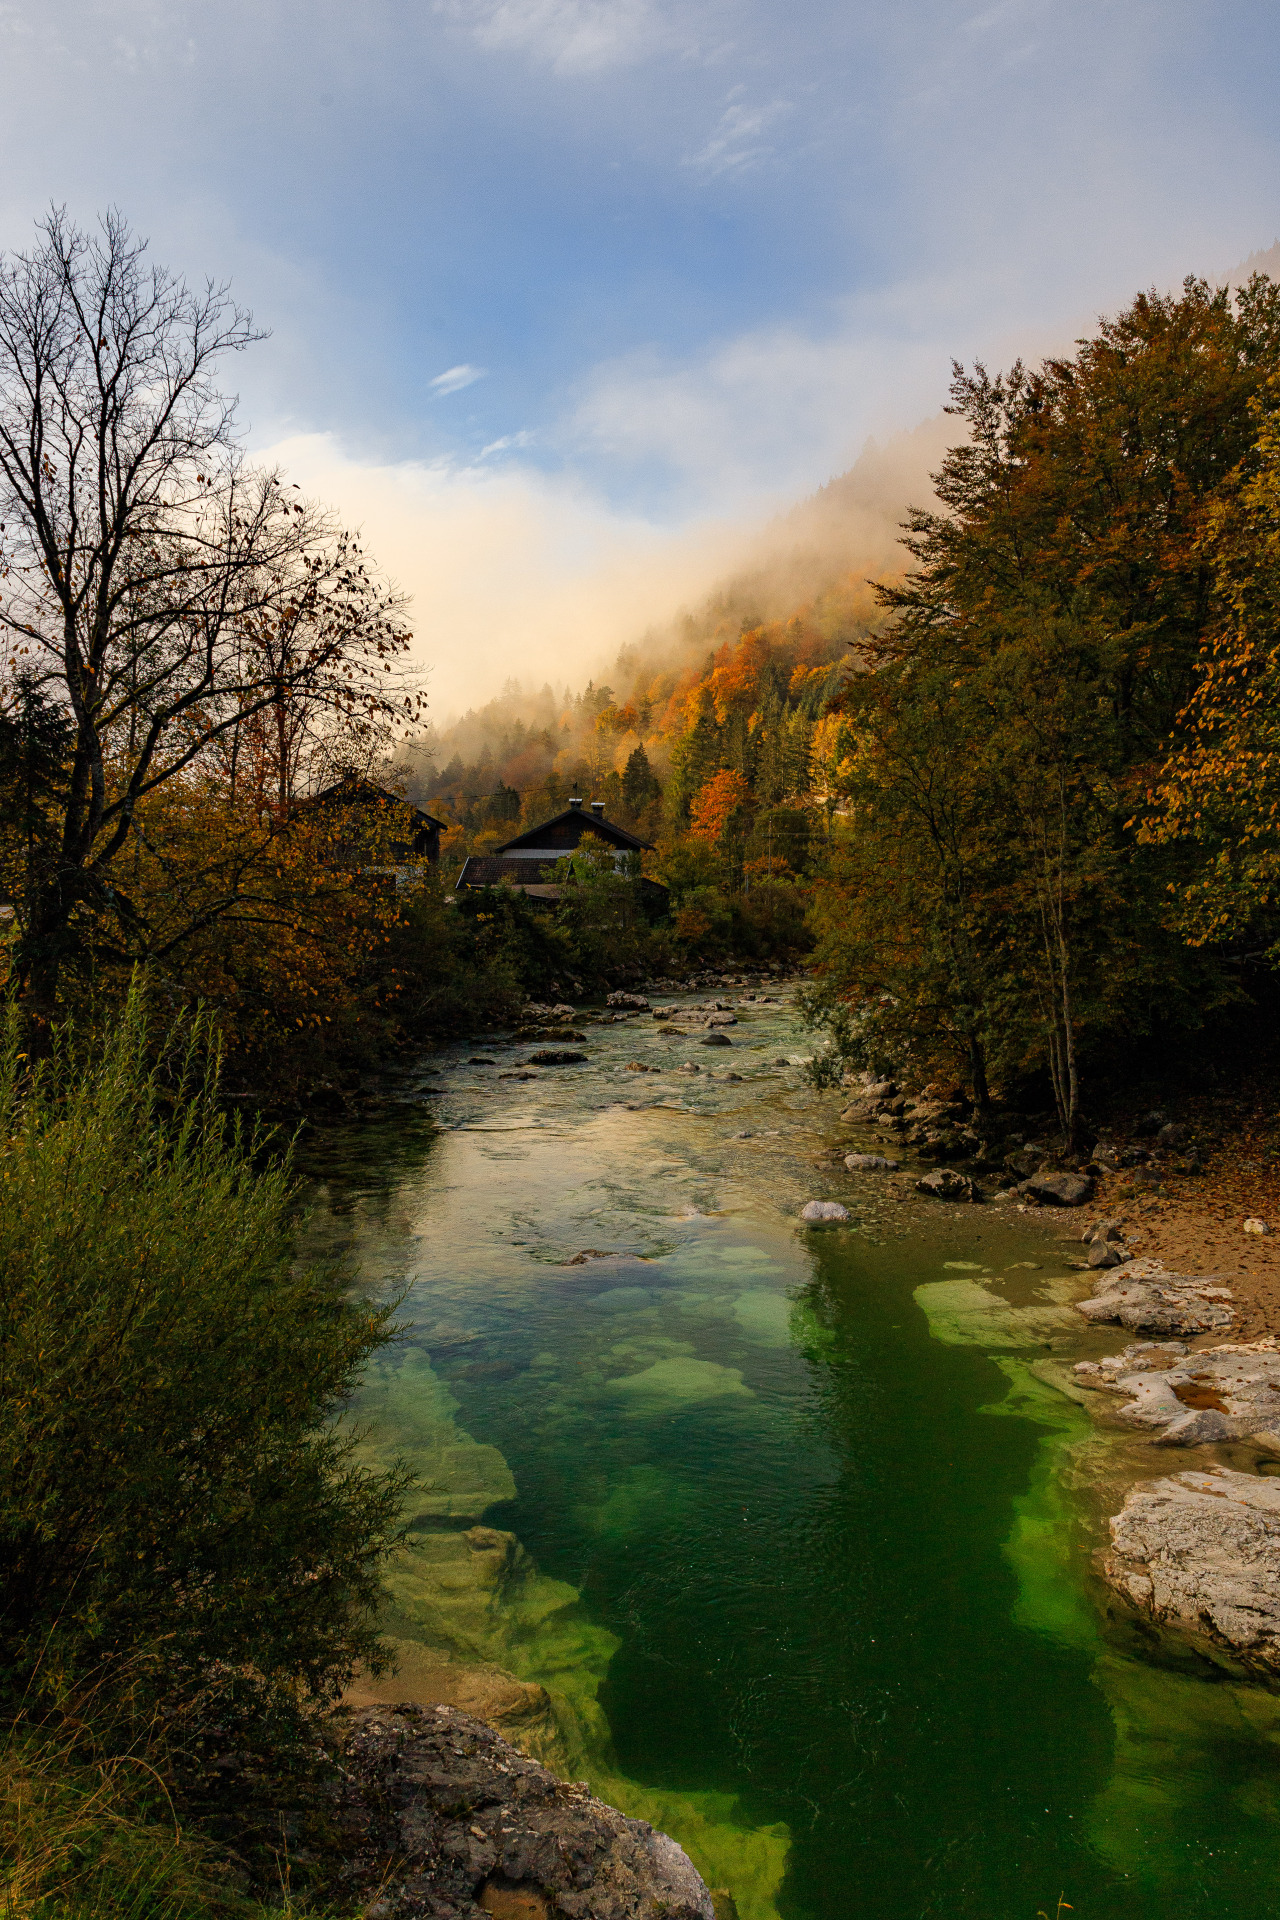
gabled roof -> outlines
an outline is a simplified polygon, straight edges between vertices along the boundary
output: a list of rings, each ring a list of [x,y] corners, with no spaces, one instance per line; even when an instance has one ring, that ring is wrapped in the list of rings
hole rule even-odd
[[[497,855],[501,856],[522,848],[537,849],[546,844],[542,836],[569,823],[574,823],[621,849],[634,851],[651,850],[653,844],[644,841],[604,818],[603,814],[580,806],[570,808],[515,837],[496,850]]]
[[[406,809],[430,827],[446,832],[449,824],[431,815],[425,810],[398,794],[362,777],[345,776],[309,797],[308,804],[317,804],[328,801],[370,802],[376,800]]]

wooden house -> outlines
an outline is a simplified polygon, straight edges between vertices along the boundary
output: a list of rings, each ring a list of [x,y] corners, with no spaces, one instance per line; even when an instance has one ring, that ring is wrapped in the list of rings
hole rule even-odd
[[[360,776],[346,776],[301,803],[305,807],[384,809],[392,830],[385,846],[391,864],[361,870],[395,875],[399,885],[412,884],[424,866],[437,864],[440,856],[440,837],[448,825],[400,795]],[[335,857],[342,858],[344,850],[340,840],[335,848]]]
[[[558,901],[562,890],[553,877],[556,862],[576,852],[584,842],[612,849],[616,867],[622,868],[625,856],[653,849],[649,844],[604,817],[604,802],[594,801],[585,809],[581,798],[574,797],[565,811],[517,836],[487,856],[469,856],[455,886],[459,892],[504,885],[535,899]],[[665,907],[666,889],[647,879],[641,883],[649,907],[660,911]]]

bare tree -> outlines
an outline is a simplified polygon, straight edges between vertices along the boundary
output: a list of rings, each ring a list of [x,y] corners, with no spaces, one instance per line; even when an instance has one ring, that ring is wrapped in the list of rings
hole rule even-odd
[[[238,746],[256,726],[279,734],[273,815],[276,826],[286,815],[300,747],[283,736],[302,716],[313,740],[344,726],[369,729],[414,700],[397,681],[397,664],[409,643],[400,600],[367,566],[356,542],[276,475],[250,469],[235,438],[234,405],[213,382],[216,362],[262,338],[222,285],[196,291],[146,258],[146,246],[114,211],[87,233],[56,209],[40,224],[34,249],[0,259],[0,633],[6,634],[5,690],[20,683],[66,710],[70,739],[55,831],[45,836],[25,887],[16,957],[19,984],[37,1026],[53,1015],[60,971],[84,913],[133,913],[114,870],[148,794],[201,763],[235,767]]]

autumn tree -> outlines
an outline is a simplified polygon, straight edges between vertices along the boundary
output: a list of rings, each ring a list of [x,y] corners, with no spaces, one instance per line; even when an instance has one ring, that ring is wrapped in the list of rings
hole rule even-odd
[[[1280,901],[1280,412],[1279,375],[1254,398],[1258,443],[1229,479],[1209,519],[1203,547],[1214,568],[1215,599],[1200,674],[1182,715],[1183,733],[1150,798],[1141,828],[1146,841],[1187,850],[1193,858],[1177,882],[1180,926],[1195,947],[1252,939],[1280,964],[1276,911]]]
[[[1215,594],[1207,540],[1227,481],[1258,440],[1256,399],[1280,358],[1280,288],[1258,276],[1234,296],[1191,279],[1178,297],[1143,295],[1068,358],[998,376],[956,368],[951,407],[968,429],[934,478],[943,511],[913,513],[907,537],[917,570],[882,596],[896,617],[815,737],[814,769],[846,843],[820,906],[820,959],[837,1002],[865,1009],[864,1029],[910,1053],[950,1047],[980,1103],[991,1079],[1045,1069],[1069,1140],[1079,1111],[1083,1049],[1172,1020],[1195,1020],[1230,988],[1210,962],[1190,958],[1167,913],[1176,857],[1141,830],[1145,799],[1194,689]]]
[[[118,212],[87,233],[56,210],[41,223],[34,247],[0,260],[0,617],[9,708],[20,676],[64,719],[69,735],[62,776],[43,801],[47,830],[32,840],[16,952],[17,977],[36,1030],[48,1028],[63,966],[95,916],[113,920],[126,947],[146,922],[120,862],[146,805],[166,784],[222,764],[237,778],[247,750],[258,753],[257,787],[278,805],[297,763],[298,742],[280,739],[279,715],[305,715],[313,736],[386,716],[402,697],[393,671],[408,643],[398,599],[367,565],[355,543],[276,475],[250,469],[234,436],[234,405],[215,384],[216,365],[260,337],[223,286],[194,289],[153,262]]]

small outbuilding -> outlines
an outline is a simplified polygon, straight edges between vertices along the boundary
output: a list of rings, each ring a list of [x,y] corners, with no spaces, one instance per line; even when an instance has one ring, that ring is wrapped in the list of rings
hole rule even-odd
[[[301,804],[305,807],[380,809],[391,823],[392,833],[385,845],[393,865],[364,871],[394,873],[399,885],[413,884],[422,866],[438,864],[440,854],[440,837],[448,825],[400,795],[360,776],[348,775],[310,796]]]

